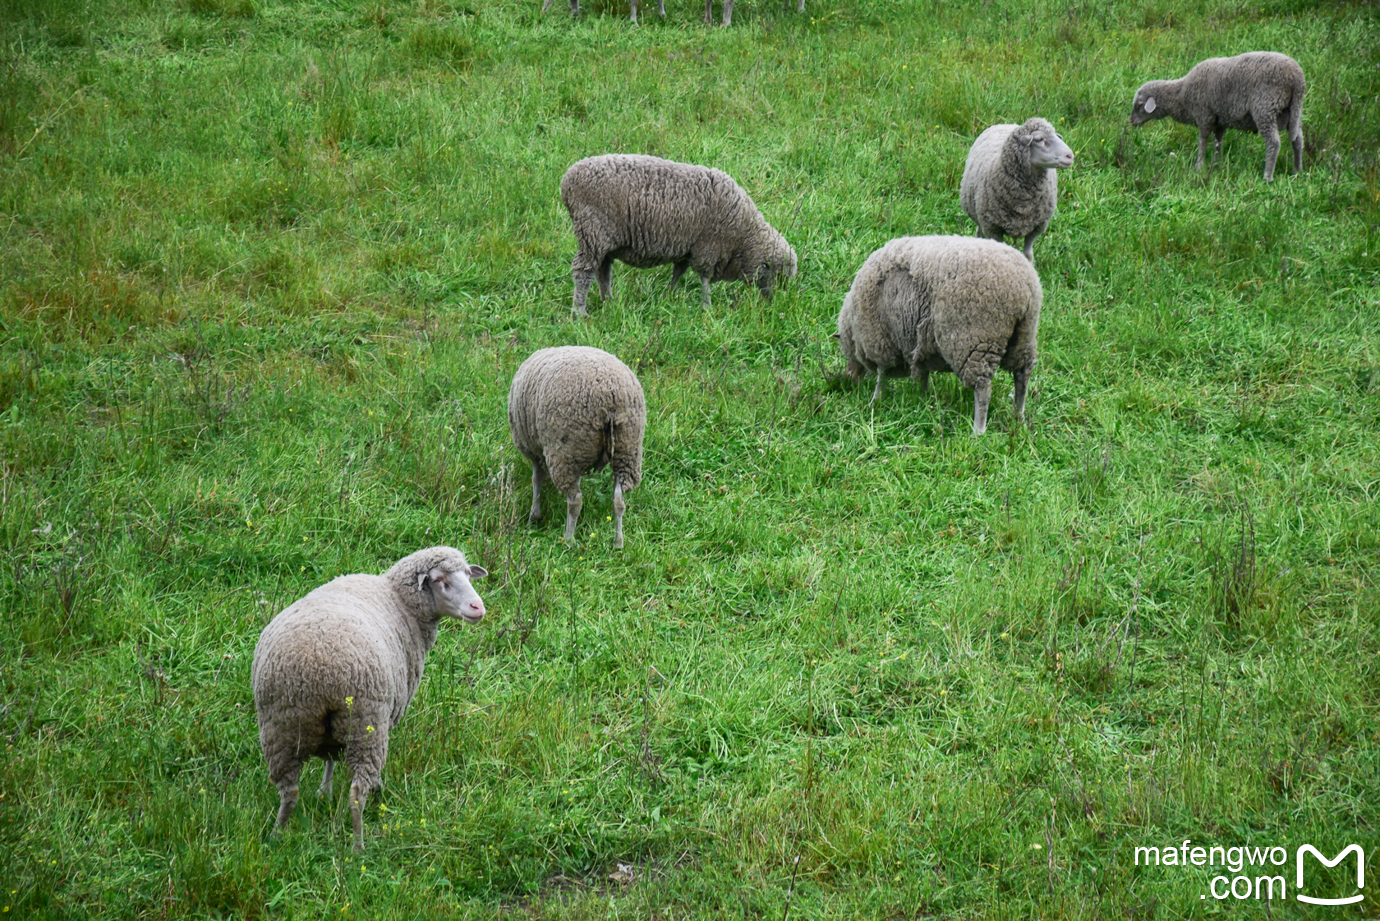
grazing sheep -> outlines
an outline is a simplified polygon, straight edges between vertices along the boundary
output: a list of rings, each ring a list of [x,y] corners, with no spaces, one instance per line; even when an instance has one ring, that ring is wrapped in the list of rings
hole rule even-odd
[[[952,371],[975,392],[973,434],[984,434],[993,374],[999,366],[1011,371],[1015,380],[1014,400],[1017,419],[1022,418],[1028,378],[1037,358],[1037,331],[1042,292],[1038,274],[1018,250],[999,241],[959,236],[924,236],[895,238],[870,255],[853,280],[838,319],[838,336],[848,375],[855,380],[874,370],[878,377],[872,400],[881,396],[885,376],[919,376],[923,393],[927,389],[929,371]]]
[[[630,6],[631,20],[633,24],[637,24],[637,14],[638,0],[630,0]],[[578,0],[570,0],[570,7],[572,16],[579,14]],[[664,7],[664,0],[658,0],[658,11],[663,20],[666,15]],[[552,0],[545,0],[542,9],[542,14],[546,13],[551,5]]]
[[[1073,164],[1074,155],[1049,122],[1041,118],[1031,118],[1021,125],[1009,124],[993,125],[982,132],[970,149],[961,182],[960,201],[965,213],[978,225],[978,236],[1004,241],[1004,235],[1024,239],[1023,253],[1033,266],[1033,243],[1047,228],[1057,205],[1057,170]]]
[[[614,258],[641,269],[672,263],[671,288],[690,266],[700,275],[703,305],[710,305],[710,283],[717,280],[741,280],[756,284],[766,299],[771,298],[774,279],[794,277],[797,257],[783,236],[767,223],[745,191],[728,175],[719,170],[642,155],[609,154],[582,159],[571,166],[560,181],[561,198],[571,217],[578,248],[572,264],[575,313],[586,316],[586,294],[596,274],[602,299],[611,297],[611,268]]]
[[[282,611],[265,627],[256,646],[252,666],[252,686],[258,720],[261,747],[280,797],[275,832],[285,827],[298,801],[298,779],[302,764],[314,755],[327,761],[319,795],[329,793],[334,763],[341,755],[352,774],[350,800],[356,851],[363,848],[362,813],[369,791],[379,786],[391,731],[403,717],[422,677],[426,654],[437,639],[439,618],[449,615],[476,624],[486,611],[470,580],[488,575],[484,568],[468,564],[460,550],[437,545],[401,559],[383,575],[344,575],[320,586]]]
[[[623,548],[624,492],[633,490],[641,481],[643,436],[646,422],[645,396],[635,374],[615,356],[592,347],[566,346],[537,350],[522,364],[514,376],[509,394],[508,415],[514,444],[532,464],[533,499],[529,519],[533,524],[541,519],[540,495],[543,478],[550,478],[567,500],[565,541],[572,541],[583,502],[579,484],[581,476],[610,465],[614,480],[613,503],[616,548]]]
[[[727,27],[731,25],[732,12],[735,0],[723,0],[723,25]],[[707,24],[712,24],[712,0],[706,0],[705,6],[704,21]],[[798,0],[797,8],[797,12],[803,13],[805,6],[805,0]]]
[[[1266,142],[1264,180],[1272,181],[1280,144],[1279,129],[1286,129],[1293,148],[1295,174],[1302,168],[1303,138],[1301,123],[1301,106],[1306,87],[1302,69],[1294,59],[1276,52],[1249,52],[1232,57],[1210,58],[1195,65],[1184,77],[1174,80],[1157,80],[1144,83],[1135,94],[1130,122],[1135,126],[1167,116],[1181,123],[1196,125],[1199,133],[1197,168],[1204,168],[1208,135],[1214,136],[1214,163],[1220,152],[1222,138],[1228,128],[1258,132]]]

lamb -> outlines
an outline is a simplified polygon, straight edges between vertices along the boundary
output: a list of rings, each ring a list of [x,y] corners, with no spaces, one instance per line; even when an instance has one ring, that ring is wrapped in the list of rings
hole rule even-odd
[[[1022,125],[1008,124],[993,125],[982,132],[970,149],[960,186],[960,203],[967,215],[978,225],[978,236],[1003,241],[1005,235],[1015,238],[1024,237],[1024,254],[1033,266],[1033,244],[1048,226],[1057,205],[1057,170],[1072,166],[1074,154],[1047,120],[1032,117]]]
[[[783,236],[768,224],[745,191],[727,174],[719,170],[642,155],[610,154],[583,159],[570,166],[560,182],[561,199],[570,214],[578,246],[572,265],[575,313],[586,317],[586,294],[596,274],[602,299],[611,297],[611,269],[614,258],[641,269],[672,263],[673,269],[668,290],[676,285],[687,268],[692,266],[700,277],[704,306],[710,306],[710,282],[718,280],[741,280],[756,284],[764,297],[770,301],[775,279],[795,276],[797,256]]]
[[[513,440],[521,454],[532,463],[533,500],[528,521],[535,523],[541,519],[541,484],[548,476],[567,500],[565,541],[572,541],[582,505],[580,477],[610,465],[614,479],[613,506],[615,529],[614,548],[623,548],[624,492],[633,490],[641,481],[643,436],[646,422],[646,406],[643,390],[634,373],[616,357],[595,347],[567,346],[538,350],[522,363],[512,381],[507,409]]]
[[[883,393],[884,377],[907,373],[920,378],[922,391],[927,391],[929,371],[952,371],[975,392],[973,431],[976,436],[985,432],[992,377],[999,366],[1011,371],[1015,380],[1014,401],[1017,420],[1022,418],[1028,379],[1037,359],[1037,331],[1042,292],[1038,274],[1018,250],[1002,242],[961,236],[921,236],[895,238],[869,256],[856,276],[839,313],[837,334],[849,377],[855,380],[872,371],[878,375],[873,401]]]
[[[298,801],[298,777],[304,761],[317,755],[327,762],[319,796],[329,794],[334,764],[342,755],[353,776],[350,791],[355,850],[363,850],[362,812],[369,792],[380,785],[391,730],[401,721],[422,677],[426,655],[437,639],[439,618],[450,615],[475,624],[483,618],[486,608],[469,581],[488,575],[484,568],[469,564],[460,550],[438,545],[412,554],[395,563],[383,576],[360,574],[340,576],[317,588],[279,613],[263,630],[255,649],[251,675],[262,751],[281,799],[274,833],[282,832]]]
[[[637,24],[637,14],[638,0],[630,0],[630,6],[631,20],[633,24]],[[578,0],[570,0],[570,7],[572,16],[579,14]],[[658,0],[658,11],[663,20],[666,15],[664,7],[664,0]],[[552,0],[545,0],[542,9],[542,15],[546,13],[551,5]]]
[[[1176,80],[1157,80],[1144,83],[1135,94],[1130,122],[1134,127],[1167,116],[1181,123],[1197,125],[1199,136],[1197,169],[1204,168],[1208,135],[1214,136],[1214,163],[1220,153],[1222,138],[1228,128],[1258,132],[1266,142],[1264,181],[1272,181],[1280,144],[1279,129],[1286,129],[1294,151],[1293,173],[1302,170],[1303,137],[1301,125],[1301,107],[1306,88],[1302,67],[1291,57],[1277,52],[1247,52],[1234,57],[1210,58],[1197,63],[1185,76]]]

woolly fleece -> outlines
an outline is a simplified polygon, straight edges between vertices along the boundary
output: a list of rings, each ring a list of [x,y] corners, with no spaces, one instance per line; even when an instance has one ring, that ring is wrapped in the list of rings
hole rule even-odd
[[[795,276],[796,255],[783,236],[768,224],[745,191],[730,176],[719,170],[642,155],[609,154],[579,160],[568,169],[560,182],[561,198],[570,215],[579,247],[572,263],[575,313],[587,316],[586,297],[592,280],[597,277],[601,299],[611,296],[611,269],[614,258],[638,269],[673,264],[672,287],[689,266],[701,277],[703,303],[709,306],[711,281],[742,280],[756,285],[769,301],[775,279]]]
[[[857,274],[838,317],[838,336],[848,375],[855,380],[873,371],[879,375],[873,400],[882,394],[884,375],[909,374],[920,378],[925,391],[930,371],[953,371],[975,394],[973,434],[984,434],[992,378],[999,366],[1012,372],[1015,382],[1015,413],[1021,419],[1028,379],[1037,359],[1037,331],[1042,292],[1038,274],[1018,250],[999,241],[961,236],[922,236],[895,238],[870,255]]]
[[[966,214],[978,225],[978,236],[1003,241],[1004,235],[1024,239],[1023,253],[1033,266],[1033,243],[1047,228],[1057,205],[1057,170],[1071,166],[1075,155],[1047,120],[1032,117],[1022,125],[1008,124],[994,125],[986,129],[970,148],[960,186],[960,203]]]
[[[317,588],[279,613],[263,630],[255,650],[251,674],[261,745],[271,778],[281,794],[277,830],[286,824],[298,799],[298,778],[303,763],[315,755],[328,761],[321,792],[328,792],[333,761],[342,756],[352,774],[351,800],[356,846],[362,848],[361,812],[368,793],[379,785],[391,729],[401,721],[422,677],[426,655],[438,636],[438,618],[449,615],[476,622],[484,616],[484,604],[468,581],[488,574],[482,567],[471,566],[459,550],[439,545],[401,559],[382,576],[359,574],[341,576]]]
[[[636,488],[642,477],[642,450],[646,419],[646,405],[643,390],[634,373],[614,355],[592,347],[566,346],[539,350],[524,361],[513,378],[509,396],[508,415],[514,444],[533,465],[533,502],[529,520],[536,523],[541,517],[540,495],[542,479],[549,477],[567,500],[566,541],[572,540],[582,505],[580,477],[611,465],[614,481],[615,548],[622,548],[623,493]]]
[[[1209,58],[1197,64],[1182,79],[1147,81],[1136,92],[1130,121],[1134,127],[1165,116],[1184,124],[1196,125],[1199,132],[1197,168],[1204,168],[1208,135],[1214,137],[1214,162],[1220,153],[1222,138],[1228,128],[1256,132],[1264,138],[1266,149],[1264,180],[1272,181],[1280,145],[1279,130],[1285,129],[1294,151],[1293,173],[1301,171],[1304,142],[1301,125],[1301,107],[1306,88],[1302,67],[1289,56],[1274,52],[1249,52],[1233,57]]]

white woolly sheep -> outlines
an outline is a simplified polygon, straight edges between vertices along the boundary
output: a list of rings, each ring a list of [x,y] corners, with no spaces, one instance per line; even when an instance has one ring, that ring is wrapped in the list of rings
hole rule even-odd
[[[1304,141],[1301,124],[1301,108],[1306,86],[1302,69],[1293,58],[1277,52],[1248,52],[1233,57],[1209,58],[1195,65],[1184,77],[1174,80],[1157,80],[1144,83],[1135,94],[1130,122],[1137,127],[1150,120],[1169,117],[1180,123],[1197,126],[1199,134],[1197,169],[1205,166],[1207,140],[1210,134],[1214,137],[1214,163],[1220,153],[1222,138],[1228,128],[1257,132],[1264,138],[1266,149],[1264,180],[1272,181],[1280,145],[1279,130],[1286,130],[1294,151],[1293,172],[1301,171]]]
[[[1033,243],[1047,228],[1057,205],[1057,170],[1069,167],[1074,162],[1074,154],[1049,122],[1041,118],[1031,118],[1021,125],[1004,124],[989,126],[974,142],[968,155],[960,187],[960,202],[966,214],[977,224],[979,236],[1004,241],[1004,235],[1024,239],[1023,253],[1033,266]]]
[[[638,0],[630,0],[630,17],[633,24],[638,24],[637,14]],[[578,15],[580,11],[578,4],[579,0],[570,0],[570,8],[572,16]],[[658,0],[658,11],[663,20],[666,15],[664,7],[664,0]],[[545,0],[542,9],[542,15],[547,12],[552,3],[552,0]]]
[[[403,717],[421,679],[426,656],[438,636],[438,620],[449,615],[476,624],[485,614],[484,604],[469,580],[488,575],[484,568],[470,564],[458,549],[437,545],[402,558],[383,575],[343,575],[319,587],[280,612],[263,630],[252,659],[252,682],[261,746],[273,781],[281,798],[274,832],[282,831],[298,802],[298,779],[303,762],[316,755],[326,760],[320,795],[329,794],[334,763],[341,756],[352,774],[350,801],[356,851],[363,848],[362,812],[369,792],[379,786],[391,731]]]
[[[533,524],[541,519],[541,484],[548,477],[567,500],[565,541],[572,541],[582,506],[580,477],[610,465],[614,481],[613,504],[616,549],[623,546],[624,493],[637,487],[642,477],[642,449],[646,418],[645,396],[636,375],[616,357],[595,347],[567,346],[537,350],[522,364],[514,376],[509,394],[508,415],[514,444],[532,464],[533,499],[529,519]]]
[[[975,394],[973,430],[976,435],[984,434],[993,375],[999,366],[1012,372],[1015,381],[1014,400],[1016,418],[1021,420],[1029,375],[1037,359],[1037,331],[1042,292],[1038,274],[1018,250],[1002,242],[962,236],[924,236],[895,238],[870,255],[857,274],[839,313],[837,334],[849,377],[856,380],[875,370],[878,378],[873,401],[883,393],[884,376],[907,374],[921,379],[922,392],[927,391],[930,371],[953,371]]]
[[[572,265],[575,313],[587,316],[586,294],[596,275],[602,299],[611,297],[611,269],[614,258],[637,268],[674,265],[669,287],[674,287],[687,268],[693,267],[701,280],[703,304],[710,305],[710,282],[720,280],[741,280],[756,284],[766,299],[771,300],[774,279],[794,277],[797,257],[783,236],[768,224],[745,191],[727,174],[719,170],[642,155],[609,154],[582,159],[571,166],[560,181],[561,200],[570,214],[578,246]]]

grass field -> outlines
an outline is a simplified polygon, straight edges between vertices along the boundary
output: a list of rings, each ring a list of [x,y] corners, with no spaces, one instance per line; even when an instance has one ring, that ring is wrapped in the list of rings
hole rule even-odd
[[[539,15],[539,0],[0,0],[0,888],[0,916],[44,918],[1095,918],[1300,917],[1291,856],[1305,842],[1331,855],[1353,840],[1380,857],[1380,9],[1373,3],[1242,0],[837,0],[739,0],[731,30],[705,28],[693,0],[642,5],[640,29],[614,0]],[[898,379],[879,402],[844,378],[832,331],[843,295],[866,255],[895,235],[972,232],[956,195],[967,147],[985,126],[1038,114],[1052,120],[1076,152],[1051,229],[1035,246],[1046,298],[1027,426],[1014,424],[1005,372],[996,379],[988,435],[971,437],[972,394],[943,374],[929,396]],[[352,854],[343,783],[329,803],[306,794],[286,836],[268,838],[277,798],[259,753],[248,670],[258,633],[277,610],[337,573],[373,572],[430,543],[454,543],[490,570],[483,625],[446,624],[366,816],[366,852]],[[706,310],[693,282],[664,294],[668,272],[615,268],[614,297],[571,320],[570,233],[557,182],[574,159],[608,151],[644,152],[719,167],[733,175],[800,253],[800,274],[767,305],[744,285],[718,284]],[[563,545],[557,495],[540,527],[527,526],[529,469],[510,443],[504,407],[511,374],[533,349],[571,342],[610,349],[638,371],[649,402],[644,483],[628,497],[626,550],[613,552],[608,473],[589,479],[577,541]],[[1142,80],[1180,76],[1200,58],[1256,49],[1289,52],[1307,73],[1304,172],[1263,184],[1261,139],[1232,132],[1216,169],[1195,171],[1196,131],[1167,121],[1129,129],[1131,97]],[[1183,842],[1288,848],[1287,896],[1265,906],[1207,895],[1217,868],[1135,866],[1133,848]],[[1314,894],[1349,893],[1346,864],[1308,877]],[[1380,898],[1372,882],[1365,903],[1310,916],[1373,915]]]

